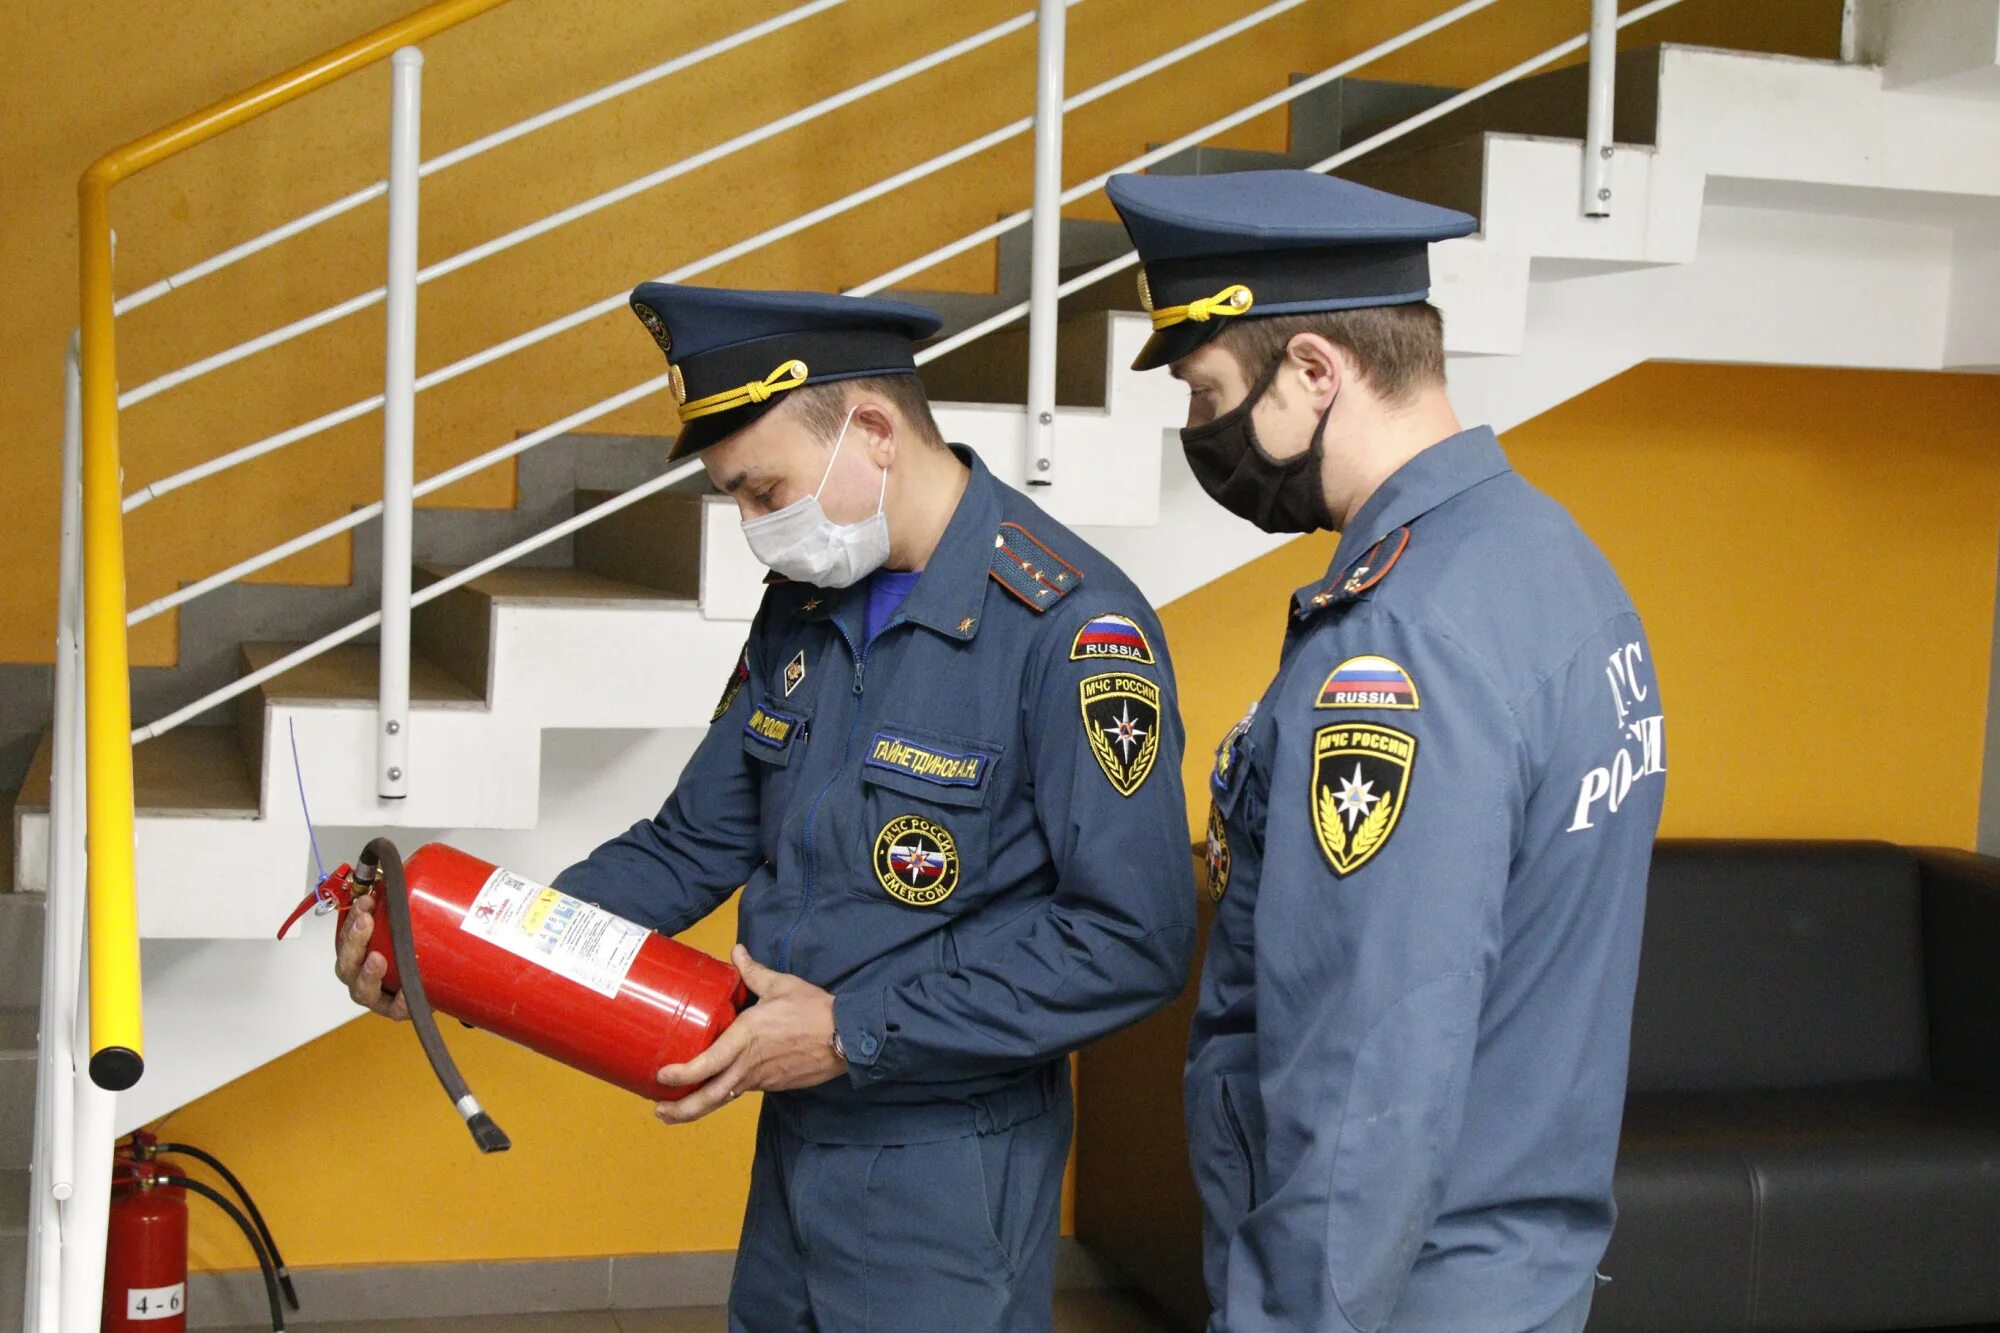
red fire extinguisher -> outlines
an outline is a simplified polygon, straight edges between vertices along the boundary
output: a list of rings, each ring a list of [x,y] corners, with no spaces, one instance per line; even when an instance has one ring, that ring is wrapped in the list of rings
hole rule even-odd
[[[299,1308],[296,1292],[264,1219],[239,1179],[215,1157],[191,1145],[163,1142],[141,1130],[119,1145],[114,1157],[101,1326],[105,1333],[182,1333],[186,1329],[189,1225],[187,1198],[190,1191],[216,1205],[239,1226],[256,1257],[263,1277],[274,1331],[285,1329],[279,1292],[293,1311]],[[214,1187],[190,1178],[158,1159],[175,1155],[192,1157],[209,1165],[225,1181],[242,1207]]]
[[[309,908],[338,909],[343,926],[354,899],[381,888],[370,948],[387,956],[384,993],[402,993],[430,1064],[483,1152],[503,1151],[510,1143],[471,1094],[436,1029],[433,1009],[489,1031],[652,1100],[672,1100],[691,1092],[658,1083],[659,1068],[691,1059],[712,1045],[748,1000],[748,991],[732,966],[590,904],[439,843],[425,844],[404,861],[391,841],[377,837],[363,849],[357,867],[342,865],[299,906],[278,933],[280,938]]]

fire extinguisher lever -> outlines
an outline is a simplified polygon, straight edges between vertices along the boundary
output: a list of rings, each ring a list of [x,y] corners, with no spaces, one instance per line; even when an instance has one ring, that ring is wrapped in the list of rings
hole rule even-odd
[[[379,871],[399,981],[412,1024],[434,1073],[466,1123],[481,1153],[505,1152],[512,1143],[481,1106],[457,1068],[436,1025],[434,1014],[425,994],[418,964],[408,888],[401,855],[391,840],[377,836],[361,851],[354,877],[355,885],[373,884]]]

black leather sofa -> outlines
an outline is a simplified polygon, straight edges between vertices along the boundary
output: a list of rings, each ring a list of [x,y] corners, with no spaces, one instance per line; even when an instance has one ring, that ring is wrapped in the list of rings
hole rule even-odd
[[[1594,1333],[1704,1333],[1708,1330],[1889,1330],[2000,1322],[2000,859],[1874,843],[1666,841],[1656,848],[1633,1036],[1632,1079],[1616,1187],[1621,1216],[1590,1325]],[[1186,1171],[1178,1079],[1193,986],[1175,1007],[1084,1052],[1080,1066],[1077,1234],[1190,1330],[1204,1322],[1196,1205]]]

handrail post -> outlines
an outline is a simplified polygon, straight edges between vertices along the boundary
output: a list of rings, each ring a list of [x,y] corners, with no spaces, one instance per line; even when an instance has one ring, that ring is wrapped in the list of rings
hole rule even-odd
[[[381,520],[381,623],[380,632],[377,795],[397,800],[408,795],[408,749],[413,506],[418,244],[418,206],[423,55],[418,49],[406,46],[392,56],[392,90],[384,396],[383,509]]]
[[[1581,193],[1582,212],[1589,217],[1610,216],[1612,149],[1618,22],[1618,0],[1591,0],[1588,57],[1588,97]]]
[[[62,1203],[73,1194],[75,1069],[73,1055],[83,916],[77,859],[81,851],[77,830],[82,709],[78,676],[81,663],[81,391],[78,340],[73,334],[66,357],[60,493],[58,626],[55,647],[49,853],[45,893],[44,942],[37,1064],[36,1131],[32,1163],[24,1328],[30,1333],[58,1333],[61,1307]]]
[[[1038,11],[1033,213],[1031,223],[1031,260],[1027,404],[1028,452],[1026,480],[1029,485],[1048,485],[1054,482],[1055,387],[1059,295],[1063,106],[1066,0],[1040,0]]]

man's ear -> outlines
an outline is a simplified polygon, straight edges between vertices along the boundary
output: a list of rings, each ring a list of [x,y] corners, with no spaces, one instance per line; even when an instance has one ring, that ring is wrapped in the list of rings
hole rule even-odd
[[[1291,379],[1286,388],[1305,394],[1316,412],[1324,412],[1351,371],[1349,360],[1345,352],[1323,336],[1315,333],[1300,333],[1291,339],[1286,350],[1286,363],[1280,374]]]
[[[880,468],[888,468],[896,458],[901,435],[901,422],[895,413],[877,397],[865,396],[855,402],[849,427],[850,433],[858,432],[872,461]]]

